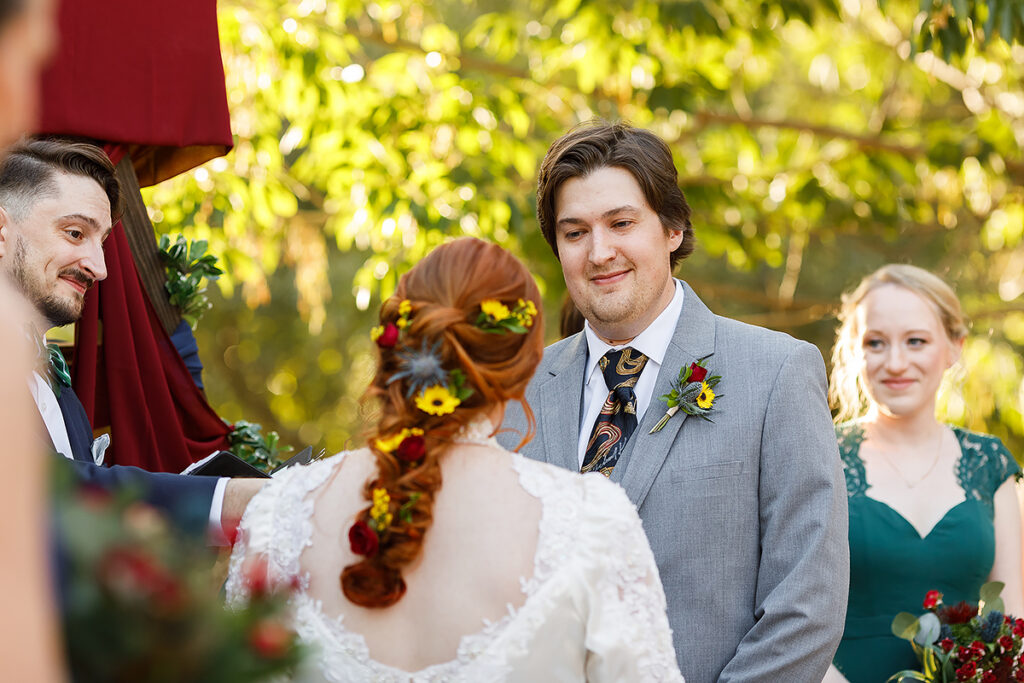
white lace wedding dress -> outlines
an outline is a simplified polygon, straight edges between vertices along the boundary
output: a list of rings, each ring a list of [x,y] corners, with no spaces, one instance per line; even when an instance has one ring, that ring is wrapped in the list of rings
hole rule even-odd
[[[520,486],[542,503],[533,577],[520,579],[526,601],[496,622],[482,621],[479,632],[462,637],[455,659],[410,673],[374,661],[361,634],[347,630],[340,617],[328,617],[317,599],[307,593],[299,558],[313,536],[313,492],[325,483],[346,454],[342,455],[279,473],[250,503],[241,522],[240,540],[233,549],[227,586],[228,603],[247,599],[242,567],[245,555],[264,554],[273,580],[299,576],[300,588],[292,599],[292,627],[312,652],[296,680],[344,682],[512,682],[521,683],[681,681],[665,610],[665,598],[652,554],[634,508],[621,488],[599,475],[582,476],[512,454]]]

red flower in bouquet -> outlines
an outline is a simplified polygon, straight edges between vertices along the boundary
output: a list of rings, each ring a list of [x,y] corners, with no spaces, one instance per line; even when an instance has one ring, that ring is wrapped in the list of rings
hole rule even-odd
[[[1018,669],[1014,672],[1014,676],[1015,680],[1020,681],[1024,681],[1024,669]]]
[[[370,557],[375,554],[378,548],[379,542],[377,534],[363,521],[359,519],[350,529],[348,534],[351,549],[353,553]]]
[[[1013,648],[1013,639],[1010,635],[1005,635],[1000,637],[998,642],[1003,649],[1008,651]]]
[[[977,615],[977,607],[968,603],[964,600],[954,605],[941,607],[937,614],[941,622],[948,624],[960,624],[968,622]]]
[[[955,672],[958,681],[966,681],[973,677],[977,672],[977,665],[973,660],[967,662]]]
[[[955,644],[950,638],[944,638],[939,644],[943,651],[947,653],[951,651]]]
[[[998,679],[996,675],[991,671],[986,671],[982,676],[981,683],[998,683]]]
[[[184,591],[180,583],[157,559],[142,551],[131,548],[114,548],[107,553],[98,568],[98,576],[101,582],[112,590],[129,597],[133,596],[152,600],[157,607],[166,611],[175,611],[181,608],[184,602]]]
[[[292,639],[292,633],[275,619],[262,619],[254,625],[249,634],[249,643],[254,652],[266,659],[278,659],[287,653]]]
[[[934,609],[941,601],[942,597],[942,593],[936,590],[929,590],[926,594],[923,604],[924,609]]]
[[[243,571],[244,582],[251,596],[260,598],[268,594],[270,589],[269,580],[268,564],[266,557],[261,555],[247,562]]]

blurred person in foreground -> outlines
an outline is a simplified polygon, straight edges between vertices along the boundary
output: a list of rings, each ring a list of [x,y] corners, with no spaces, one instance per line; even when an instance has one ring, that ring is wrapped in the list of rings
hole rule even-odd
[[[0,542],[6,550],[0,568],[0,585],[7,587],[0,616],[0,680],[48,682],[62,680],[50,588],[47,548],[45,460],[31,427],[35,423],[34,410],[23,382],[31,371],[31,350],[23,331],[32,311],[20,295],[0,279],[0,407],[0,430],[5,444],[0,462],[4,475],[0,489],[5,511],[0,518]],[[38,74],[55,45],[55,4],[50,0],[0,0],[0,138],[0,159],[7,146],[34,126],[38,103]]]
[[[319,650],[319,669],[301,680],[333,681],[418,680],[553,682],[682,681],[675,659],[658,572],[635,511],[620,487],[599,476],[585,477],[502,450],[494,438],[508,402],[519,401],[542,355],[543,335],[538,288],[526,268],[499,246],[465,237],[438,247],[402,277],[394,296],[383,303],[374,337],[379,348],[379,366],[367,394],[379,403],[379,420],[368,429],[368,447],[280,473],[252,500],[242,520],[228,580],[229,600],[244,600],[248,592],[246,561],[264,560],[272,581],[294,580],[301,588],[294,600],[294,626],[301,640]]]
[[[935,274],[910,265],[889,264],[872,273],[842,299],[839,331],[834,349],[830,396],[837,411],[837,435],[846,476],[850,522],[851,581],[845,632],[826,682],[878,683],[900,670],[920,668],[910,644],[891,633],[892,619],[901,611],[920,615],[925,594],[936,589],[946,604],[978,601],[980,587],[990,579],[1006,583],[1002,595],[1008,614],[1022,616],[1021,522],[1014,477],[1020,469],[999,439],[942,423],[936,419],[936,396],[946,371],[958,361],[968,330],[955,292]]]
[[[847,590],[846,504],[838,455],[827,404],[825,367],[817,348],[789,336],[715,315],[688,284],[673,277],[673,269],[693,251],[697,241],[669,146],[654,133],[619,123],[596,122],[575,128],[552,144],[540,168],[537,199],[540,228],[560,263],[570,297],[585,319],[582,331],[548,347],[525,396],[538,420],[537,437],[522,450],[525,456],[577,471],[598,472],[621,484],[640,515],[662,578],[679,666],[689,683],[821,680],[840,637]],[[522,430],[525,414],[511,407],[505,426]]]

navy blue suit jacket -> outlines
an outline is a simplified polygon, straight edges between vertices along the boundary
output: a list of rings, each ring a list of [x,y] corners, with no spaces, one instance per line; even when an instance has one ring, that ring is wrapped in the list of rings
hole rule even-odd
[[[58,401],[66,426],[74,460],[61,456],[57,458],[64,466],[71,467],[78,483],[96,486],[109,491],[131,489],[152,505],[165,511],[179,528],[190,534],[201,535],[206,532],[217,478],[152,472],[129,466],[101,466],[94,463],[91,451],[92,429],[82,404],[70,387],[63,387]]]

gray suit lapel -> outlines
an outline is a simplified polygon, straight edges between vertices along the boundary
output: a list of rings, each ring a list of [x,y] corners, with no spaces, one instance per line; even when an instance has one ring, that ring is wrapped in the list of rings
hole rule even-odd
[[[621,484],[636,507],[640,508],[688,416],[678,411],[663,429],[652,435],[651,430],[664,415],[666,408],[660,397],[670,391],[672,380],[677,377],[680,368],[714,352],[715,346],[715,317],[687,284],[683,281],[684,297],[683,306],[675,332],[666,352],[649,406],[627,448],[624,464],[621,460],[612,473],[611,479]],[[720,372],[711,358],[708,364],[711,369]]]
[[[558,357],[553,359],[548,370],[552,378],[539,387],[539,409],[537,418],[540,422],[539,430],[542,435],[546,462],[577,472],[579,468],[577,452],[584,367],[587,355],[587,346],[584,335],[580,333],[562,349]]]

